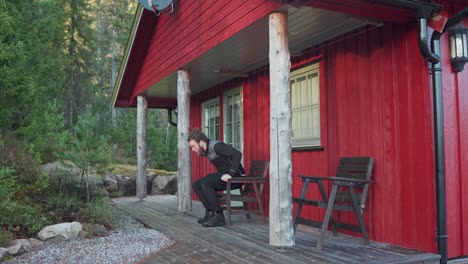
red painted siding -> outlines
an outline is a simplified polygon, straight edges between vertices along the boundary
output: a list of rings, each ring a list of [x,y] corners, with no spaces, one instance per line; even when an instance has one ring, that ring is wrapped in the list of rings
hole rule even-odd
[[[454,257],[468,255],[468,195],[466,191],[468,188],[468,95],[468,65],[465,65],[465,70],[457,74],[453,72],[450,62],[448,34],[444,34],[441,39],[442,60],[443,74],[444,120],[446,175],[447,211],[448,247],[448,257]],[[456,4],[450,5],[444,10],[446,14],[453,15],[467,6],[460,2],[456,2]],[[465,19],[464,26],[468,28],[468,19]]]
[[[255,0],[233,1],[226,0],[212,1],[200,1],[191,0],[187,1],[180,1],[177,12],[170,16],[160,16],[155,30],[153,34],[151,43],[146,53],[144,62],[136,84],[136,89],[132,92],[134,97],[152,85],[188,63],[254,22],[258,19],[268,14],[280,6],[280,4],[267,0]]]
[[[297,174],[324,175],[334,175],[338,157],[350,155],[373,156],[376,160],[373,177],[374,182],[371,188],[364,217],[370,233],[371,239],[428,251],[436,251],[434,239],[436,225],[435,220],[434,168],[431,109],[430,84],[427,66],[422,56],[411,56],[418,53],[415,24],[401,25],[394,24],[368,31],[353,37],[344,37],[342,41],[331,41],[329,45],[307,51],[301,58],[293,60],[293,65],[312,57],[323,56],[322,78],[324,86],[322,108],[322,127],[324,151],[293,151],[293,196],[299,196],[302,184],[297,178]],[[251,159],[269,158],[269,80],[267,70],[260,70],[245,80],[238,80],[209,90],[192,98],[192,127],[201,125],[200,102],[222,94],[222,90],[242,84],[243,88],[244,104],[244,158],[247,164]],[[212,169],[209,164],[194,157],[193,179],[201,177]],[[323,216],[323,209],[309,208],[303,213],[312,219]],[[338,213],[336,217],[349,222],[355,222],[354,217],[346,213]],[[317,191],[310,191],[309,196],[317,196]],[[268,192],[263,198],[267,202]]]
[[[322,137],[323,151],[292,152],[293,168],[293,196],[299,196],[302,184],[297,178],[297,174],[324,175],[334,175],[338,157],[352,155],[373,156],[376,161],[366,211],[364,217],[371,239],[427,251],[436,251],[435,235],[436,229],[434,146],[433,141],[431,85],[428,66],[418,51],[416,23],[412,20],[405,24],[388,24],[376,29],[360,30],[306,51],[302,57],[293,59],[293,66],[314,57],[322,57],[321,71],[324,88],[322,102]],[[240,4],[225,0],[211,2],[181,1],[177,12],[173,15],[159,17],[157,22],[148,20],[155,26],[154,34],[140,66],[135,59],[130,61],[125,74],[138,75],[135,79],[125,76],[123,86],[137,87],[129,92],[134,96],[270,12],[278,6],[274,1],[260,0],[246,0]],[[454,75],[448,57],[448,41],[446,33],[441,40],[442,55],[446,146],[447,211],[448,241],[449,257],[468,255],[468,199],[466,192],[468,188],[468,100],[468,70]],[[269,159],[269,82],[268,69],[261,69],[250,74],[248,78],[234,80],[193,96],[191,106],[191,127],[201,127],[201,102],[219,96],[221,105],[223,90],[243,86],[244,128],[244,160],[247,165],[252,159]],[[193,181],[214,170],[206,159],[192,155]],[[372,6],[362,9],[348,4],[339,9],[352,13],[360,12],[371,17]],[[336,11],[340,1],[312,1],[318,6]],[[304,215],[316,220],[323,216],[323,210],[311,208],[304,211]],[[452,15],[465,6],[447,4],[448,1],[440,1]],[[356,222],[352,216],[346,213],[338,213],[334,216],[349,222]],[[263,199],[267,206],[269,194],[267,186]],[[134,44],[145,50],[146,40]],[[317,191],[310,191],[309,196],[317,196]]]

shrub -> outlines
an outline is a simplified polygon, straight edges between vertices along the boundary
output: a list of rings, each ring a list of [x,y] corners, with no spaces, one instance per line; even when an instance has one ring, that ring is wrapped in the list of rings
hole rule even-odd
[[[2,228],[0,228],[0,247],[5,246],[7,242],[14,239],[14,235],[9,231]]]
[[[11,199],[14,196],[16,183],[16,178],[13,174],[14,170],[8,167],[0,167],[0,201],[7,201]]]
[[[31,184],[36,182],[40,174],[40,170],[32,156],[25,152],[20,150],[11,143],[13,145],[5,146],[0,146],[0,167],[8,167],[14,170],[19,183]]]
[[[88,238],[103,236],[104,236],[106,232],[106,229],[103,225],[99,224],[92,224],[86,223],[83,228],[85,232],[85,237]]]
[[[67,196],[74,195],[79,193],[79,188],[75,186],[74,179],[74,175],[72,170],[68,169],[56,168],[50,172],[49,177],[49,185],[52,192],[60,195]]]
[[[33,236],[44,227],[51,223],[38,209],[12,201],[2,201],[0,204],[0,212],[2,212],[0,215],[0,226],[7,228],[7,230],[15,234],[16,237],[19,238],[29,237]]]
[[[49,216],[51,220],[55,223],[66,222],[71,222],[75,220],[77,216],[80,209],[81,204],[79,199],[76,195],[72,195],[68,196],[69,195],[58,194],[60,195],[52,195],[48,197],[46,209],[49,211]]]
[[[86,204],[86,206],[80,210],[78,217],[78,221],[85,223],[98,224],[102,225],[107,228],[111,229],[116,227],[115,220],[112,213],[112,208],[110,204],[109,199],[105,198],[101,199],[98,199]]]

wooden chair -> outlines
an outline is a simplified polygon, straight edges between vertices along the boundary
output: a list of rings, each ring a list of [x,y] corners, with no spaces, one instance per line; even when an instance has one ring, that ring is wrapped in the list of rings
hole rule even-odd
[[[263,221],[266,221],[264,211],[262,200],[263,187],[267,179],[267,173],[269,166],[269,161],[261,160],[253,160],[250,165],[248,174],[242,177],[235,177],[228,180],[226,192],[218,197],[226,210],[226,224],[231,225],[231,215],[237,213],[244,213],[249,220],[250,218],[249,213],[260,213]],[[240,194],[231,194],[231,183],[243,183],[243,185],[240,189]],[[243,205],[239,206],[232,206],[231,201],[237,201],[242,202]],[[253,208],[248,206],[249,203],[253,203],[257,205],[258,208]]]
[[[303,224],[315,226],[321,223],[321,231],[320,238],[317,244],[317,249],[321,249],[326,232],[330,223],[333,234],[337,236],[336,228],[341,228],[362,233],[364,237],[365,243],[369,242],[368,235],[363,219],[362,214],[365,207],[374,161],[372,157],[344,157],[340,159],[337,170],[336,177],[322,177],[299,175],[304,183],[300,198],[293,198],[293,201],[298,203],[294,224],[294,230],[296,230],[297,224]],[[311,205],[326,208],[325,216],[322,222],[313,221],[300,217],[301,210],[303,205]],[[353,211],[358,221],[359,225],[353,225],[337,222],[332,218],[332,210],[339,211]],[[320,193],[321,200],[313,200],[305,198],[309,184],[314,182],[318,186]],[[328,200],[325,191],[323,181],[332,181],[332,187]]]

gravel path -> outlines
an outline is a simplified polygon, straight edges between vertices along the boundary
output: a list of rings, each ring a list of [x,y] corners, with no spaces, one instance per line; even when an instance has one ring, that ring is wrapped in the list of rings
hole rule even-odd
[[[139,222],[130,216],[118,209],[114,207],[113,212],[119,224],[118,228],[110,232],[104,237],[93,238],[93,239],[80,238],[71,241],[57,242],[46,242],[42,247],[31,252],[26,253],[7,263],[18,263],[45,264],[66,263],[81,264],[134,263],[167,247],[175,243],[169,237],[155,230],[146,228]]]

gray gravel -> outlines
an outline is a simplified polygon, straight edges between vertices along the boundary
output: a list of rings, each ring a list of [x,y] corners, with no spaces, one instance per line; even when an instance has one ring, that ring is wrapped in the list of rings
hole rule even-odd
[[[155,230],[147,228],[133,218],[114,207],[113,211],[120,227],[110,232],[105,237],[91,238],[93,239],[80,238],[71,241],[57,242],[46,242],[42,247],[31,252],[26,253],[7,263],[26,263],[43,264],[67,263],[80,264],[97,263],[102,264],[113,263],[134,263],[167,247],[175,243],[169,237]]]

